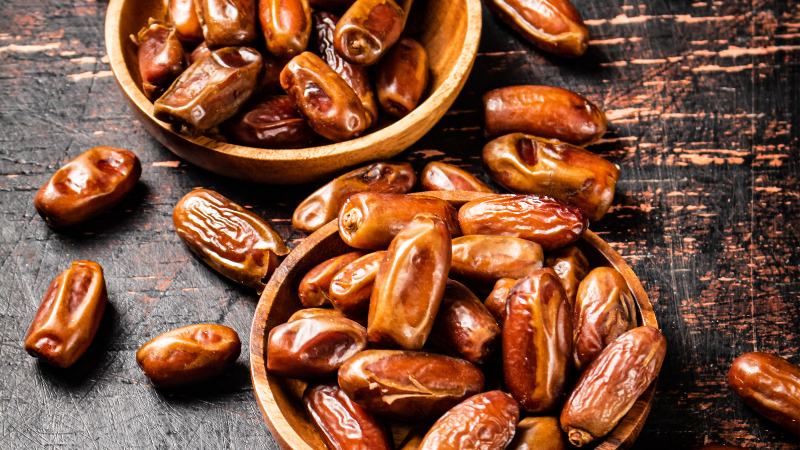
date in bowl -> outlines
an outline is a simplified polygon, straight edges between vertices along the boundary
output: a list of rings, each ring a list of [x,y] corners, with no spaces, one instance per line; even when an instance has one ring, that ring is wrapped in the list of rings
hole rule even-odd
[[[479,0],[441,0],[419,1],[411,9],[406,32],[424,46],[429,56],[429,95],[416,109],[402,119],[392,122],[385,117],[364,136],[348,141],[309,148],[289,150],[283,149],[271,150],[235,145],[202,136],[193,138],[180,134],[167,123],[157,120],[153,114],[153,104],[142,92],[135,46],[128,36],[134,35],[153,18],[163,21],[167,16],[166,0],[110,0],[105,25],[106,45],[111,67],[125,99],[135,116],[156,139],[180,157],[204,169],[237,179],[273,184],[298,184],[326,179],[348,168],[367,162],[391,158],[417,141],[444,115],[462,89],[476,57],[481,29],[481,4]]]
[[[250,345],[251,376],[257,400],[268,427],[280,448],[284,450],[326,450],[325,445],[307,416],[301,397],[307,385],[304,381],[288,379],[273,375],[266,370],[265,353],[267,336],[272,328],[286,322],[292,314],[303,307],[298,297],[298,287],[303,277],[318,264],[328,259],[354,250],[343,242],[339,236],[337,223],[335,219],[311,235],[293,250],[273,275],[259,301],[251,328]],[[648,297],[639,280],[621,256],[593,232],[588,230],[576,244],[588,259],[591,267],[612,266],[623,276],[635,299],[639,324],[659,327]],[[643,426],[650,410],[655,388],[655,381],[638,399],[633,407],[613,431],[592,448],[603,450],[623,450],[631,447]],[[447,200],[457,207],[483,194],[463,192],[436,192],[431,194]],[[398,444],[409,430],[407,425],[392,422],[392,431]]]

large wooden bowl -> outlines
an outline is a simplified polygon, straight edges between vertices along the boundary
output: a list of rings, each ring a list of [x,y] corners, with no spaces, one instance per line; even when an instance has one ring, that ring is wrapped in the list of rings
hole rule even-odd
[[[420,0],[412,8],[407,27],[408,34],[418,39],[428,52],[430,64],[429,97],[404,119],[392,122],[386,114],[372,132],[354,140],[311,148],[292,150],[268,150],[229,144],[205,137],[190,138],[173,131],[173,127],[153,117],[153,105],[142,93],[135,46],[129,38],[147,24],[149,16],[162,20],[168,15],[164,0],[111,0],[108,8],[105,29],[106,45],[111,67],[125,98],[135,116],[156,139],[180,157],[209,171],[239,179],[274,184],[296,184],[322,180],[353,166],[394,156],[422,137],[447,111],[464,85],[477,53],[481,27],[481,0]]]
[[[316,265],[328,259],[353,250],[340,239],[336,221],[332,221],[311,235],[293,250],[273,275],[262,295],[256,310],[250,337],[250,353],[251,375],[257,400],[268,427],[282,450],[326,450],[325,446],[306,414],[301,397],[307,383],[283,378],[267,373],[265,365],[265,342],[270,330],[274,327],[287,321],[293,313],[302,307],[297,294],[300,280]],[[613,266],[621,273],[635,297],[640,323],[657,327],[656,318],[646,293],[637,277],[619,254],[593,232],[587,231],[576,245],[584,252],[592,266]],[[649,413],[655,388],[654,382],[640,397],[623,420],[596,448],[604,450],[627,450],[637,437]],[[394,429],[396,441],[402,440],[405,429]]]

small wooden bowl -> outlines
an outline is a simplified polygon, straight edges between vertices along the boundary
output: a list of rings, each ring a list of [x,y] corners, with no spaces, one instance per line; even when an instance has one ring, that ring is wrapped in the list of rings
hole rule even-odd
[[[251,375],[257,400],[268,427],[280,448],[284,450],[325,450],[326,447],[308,418],[301,398],[307,383],[302,381],[283,378],[267,373],[265,363],[265,344],[270,330],[276,326],[286,322],[293,313],[302,307],[297,294],[301,279],[316,265],[328,259],[354,250],[342,241],[338,233],[338,226],[335,220],[315,232],[294,249],[272,276],[259,301],[251,328],[250,345]],[[648,297],[639,280],[621,256],[592,231],[587,231],[576,244],[586,256],[592,266],[611,266],[617,269],[625,279],[635,298],[639,315],[639,323],[657,327],[657,321]],[[594,448],[604,450],[627,450],[636,439],[650,411],[655,388],[654,382],[640,397],[619,425]],[[467,196],[446,194],[440,197],[462,204]],[[397,441],[402,440],[404,430],[393,429]]]
[[[209,171],[239,179],[274,184],[297,184],[326,179],[346,169],[366,162],[390,158],[408,147],[424,135],[444,115],[462,89],[477,54],[481,28],[481,5],[479,0],[440,0],[420,1],[412,8],[406,31],[426,48],[430,61],[429,97],[407,116],[392,123],[382,111],[383,120],[368,134],[354,140],[311,148],[288,150],[268,150],[229,144],[203,136],[191,138],[173,131],[173,127],[153,117],[153,104],[142,94],[136,47],[129,38],[147,24],[150,17],[161,20],[167,17],[166,0],[111,0],[108,8],[105,27],[106,45],[111,67],[124,96],[135,116],[156,139],[180,157]]]

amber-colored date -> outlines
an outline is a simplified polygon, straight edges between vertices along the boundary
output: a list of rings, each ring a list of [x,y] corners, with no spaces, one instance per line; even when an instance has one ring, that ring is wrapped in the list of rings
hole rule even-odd
[[[327,382],[313,386],[309,386],[303,396],[303,400],[312,422],[329,450],[394,450],[392,436],[385,424],[366,410],[352,401],[336,382]]]
[[[661,367],[666,351],[666,340],[658,329],[648,326],[642,326],[627,332],[611,343],[589,366],[580,377],[561,413],[560,422],[571,444],[581,447],[599,439],[608,434],[628,412],[639,397],[656,378]]]
[[[244,107],[230,120],[225,122],[222,127],[226,138],[231,143],[259,148],[277,149],[284,148],[300,148],[310,146],[317,136],[302,117],[296,111],[288,96],[267,96]]]
[[[291,322],[303,319],[321,317],[345,317],[341,313],[333,309],[327,308],[304,308],[298,310],[290,316],[286,323]]]
[[[505,450],[514,436],[520,411],[517,402],[507,394],[499,390],[495,390],[475,395],[459,404],[438,419],[421,443],[419,450]]]
[[[217,50],[194,62],[154,104],[154,114],[157,119],[185,128],[186,132],[194,134],[201,133],[221,123],[236,114],[240,106],[246,102],[256,89],[263,65],[261,55],[254,50],[246,47],[228,47]]]
[[[342,17],[337,25],[334,35],[334,45],[337,52],[348,62],[360,65],[371,65],[378,61],[397,41],[403,29],[405,21],[405,12],[392,0],[357,0]]]
[[[315,132],[334,141],[344,141],[360,136],[366,128],[366,112],[359,98],[351,87],[319,57],[309,52],[304,52],[294,58],[284,67],[280,77],[282,87],[286,91],[299,113],[304,117]]]
[[[504,376],[508,390],[524,410],[536,413],[545,413],[559,407],[569,389],[572,349],[572,315],[561,282],[551,268],[541,269],[518,281],[511,290],[507,302],[507,313],[503,329],[503,354]]]
[[[175,207],[173,213],[173,222],[176,232],[193,253],[223,275],[234,281],[257,289],[259,293],[265,286],[265,281],[277,267],[281,258],[290,252],[281,237],[260,217],[213,191],[197,189],[184,196]]]
[[[208,47],[205,41],[204,41],[199,45],[189,54],[188,61],[189,65],[193,64],[197,60],[201,59],[211,53],[211,51]]]
[[[461,235],[457,213],[454,207],[444,200],[373,192],[364,192],[350,196],[339,211],[339,233],[344,242],[353,247],[370,250],[378,250],[387,248],[394,238],[417,214],[424,213],[435,214],[444,221],[452,237],[457,237]]]
[[[427,420],[435,418],[465,399],[482,391],[484,384],[484,377],[481,371],[465,360],[431,353],[396,350],[366,350],[349,359],[340,369],[338,376],[339,384],[352,400],[374,413],[405,420]]]
[[[565,290],[570,306],[574,310],[575,300],[580,283],[590,271],[590,266],[588,261],[584,254],[575,246],[569,246],[550,254],[545,260],[545,266],[553,269],[559,277]]]
[[[499,278],[510,278],[517,279],[525,277],[533,271],[543,267],[544,254],[541,245],[527,240],[508,236],[469,235],[453,239],[451,276],[468,284],[492,286]]]
[[[37,193],[34,199],[34,206],[38,214],[52,227],[62,227],[76,225],[97,216],[120,202],[133,188],[141,176],[141,164],[137,156],[131,151],[114,147],[103,146],[91,149],[83,153],[59,169]]]
[[[190,45],[199,43],[204,40],[203,31],[198,18],[195,2],[200,0],[169,0],[169,17],[170,21],[174,26],[178,37],[181,41]]]
[[[102,267],[93,261],[73,261],[69,268],[60,273],[50,284],[27,332],[24,343],[26,352],[42,361],[58,367],[65,368],[76,362],[89,346],[97,331],[107,302],[107,293]]]
[[[423,188],[428,191],[469,191],[493,193],[494,191],[473,175],[455,166],[439,162],[431,162],[425,166],[421,174],[420,179]]]
[[[208,380],[219,375],[234,363],[240,354],[241,344],[238,334],[231,328],[220,325],[206,323],[186,326],[169,331],[154,338],[139,349],[136,355],[137,364],[156,387],[177,387]]]
[[[599,267],[592,270],[580,284],[574,308],[573,323],[573,347],[575,366],[580,372],[586,368],[607,346],[625,332],[638,326],[637,322],[635,304],[630,290],[621,274],[611,267]]]
[[[357,193],[366,191],[399,194],[405,193],[412,189],[416,182],[416,175],[413,168],[409,163],[376,162],[354,170],[334,179],[313,193],[297,206],[292,218],[292,224],[298,230],[309,233],[315,231],[332,220],[336,219],[340,210],[348,198]]]
[[[518,32],[527,40],[541,49],[565,57],[572,58],[582,56],[589,44],[589,33],[580,14],[568,0],[487,0],[486,5],[506,23]]]
[[[496,282],[490,294],[484,302],[486,307],[495,318],[501,327],[504,326],[506,315],[506,306],[509,293],[511,289],[517,280],[510,278],[502,278]]]
[[[379,102],[384,111],[393,116],[399,118],[404,117],[417,107],[427,88],[428,82],[428,58],[426,50],[414,39],[404,37],[397,42],[379,62],[377,67],[376,84]]]
[[[300,282],[298,295],[302,304],[306,307],[317,307],[330,304],[329,290],[333,279],[336,274],[352,262],[364,256],[364,252],[357,251],[344,254],[327,260],[313,268]]]
[[[574,145],[584,147],[593,143],[600,139],[607,129],[607,120],[603,111],[593,103],[577,93],[556,87],[524,85],[501,88],[490,91],[483,96],[484,116],[484,137],[489,140],[511,133],[526,133],[545,138],[555,139]]]
[[[576,241],[589,226],[585,213],[578,207],[550,197],[533,195],[496,195],[490,197],[469,202],[459,210],[458,219],[462,232],[466,235],[499,235],[517,237],[539,243],[546,252],[571,244]]]
[[[568,450],[568,444],[560,428],[557,417],[526,417],[517,424],[516,432],[514,438],[507,448],[509,450]]]
[[[176,78],[185,70],[186,59],[183,48],[174,27],[150,19],[149,25],[141,29],[137,34],[138,48],[137,52],[143,92],[151,101],[159,98]]]
[[[213,49],[229,46],[238,46],[255,44],[256,38],[256,0],[196,0],[197,15],[200,22],[207,45]]]
[[[739,356],[733,363],[728,373],[728,381],[731,388],[735,393],[742,397],[745,403],[764,416],[795,434],[800,435],[800,387],[800,367],[778,356],[760,352],[751,352]]]
[[[386,252],[380,251],[371,253],[352,262],[338,272],[331,281],[329,290],[330,300],[336,310],[349,317],[364,318],[368,316],[370,299],[372,294],[377,274]]]
[[[306,50],[311,32],[311,11],[308,0],[258,0],[258,13],[267,48],[271,54],[288,59],[298,55]]]

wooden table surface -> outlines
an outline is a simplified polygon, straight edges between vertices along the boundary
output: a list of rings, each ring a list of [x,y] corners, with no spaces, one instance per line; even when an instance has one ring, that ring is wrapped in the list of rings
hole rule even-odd
[[[106,3],[95,0],[0,1],[0,352],[0,448],[277,448],[261,417],[250,383],[247,353],[249,330],[258,295],[219,276],[187,250],[172,228],[171,211],[178,199],[195,187],[211,188],[267,218],[292,248],[305,237],[291,228],[291,211],[318,186],[266,186],[237,182],[188,165],[160,145],[132,118],[107,65],[103,36]],[[591,149],[621,166],[622,175],[610,214],[590,226],[613,246],[641,277],[669,343],[652,411],[634,449],[683,449],[709,442],[773,449],[800,449],[800,439],[759,416],[727,388],[726,375],[731,361],[741,353],[757,350],[777,354],[800,364],[800,201],[798,160],[800,65],[800,2],[789,0],[575,0],[593,35],[587,55],[577,60],[561,60],[536,50],[485,10],[482,41],[472,74],[450,112],[424,138],[396,159],[410,161],[418,171],[435,159],[459,165],[489,181],[479,165],[482,146],[480,98],[488,89],[517,84],[546,84],[575,90],[602,106],[610,119],[609,133]],[[93,259],[105,268],[110,303],[95,341],[76,366],[62,371],[37,362],[22,350],[23,338],[46,288],[55,275],[77,259]],[[123,204],[74,232],[54,232],[34,213],[33,195],[58,167],[89,148],[108,144],[134,150],[144,164],[141,182]],[[232,326],[242,337],[245,350],[233,370],[211,384],[178,390],[154,390],[135,364],[135,351],[146,341],[167,330],[202,321]]]

